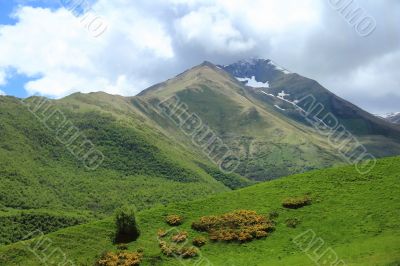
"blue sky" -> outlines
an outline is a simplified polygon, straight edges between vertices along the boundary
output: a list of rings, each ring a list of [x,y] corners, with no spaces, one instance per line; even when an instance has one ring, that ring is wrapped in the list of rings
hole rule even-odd
[[[18,23],[18,19],[14,15],[19,8],[28,6],[35,8],[46,8],[53,11],[57,9],[63,8],[63,3],[68,3],[72,0],[0,0],[0,26],[9,25],[14,25]],[[23,73],[19,73],[15,68],[11,67],[5,68],[7,80],[5,85],[0,85],[0,92],[10,95],[23,98],[31,95],[26,91],[24,87],[28,82],[36,80],[42,76],[39,74],[31,75],[29,76]],[[91,5],[96,1],[94,0],[86,0],[84,4]],[[49,97],[52,97],[52,95],[45,95]]]
[[[20,0],[0,0],[0,25],[15,25],[18,21],[17,19],[13,18],[13,14],[18,7],[23,6],[41,7],[53,9],[60,8],[57,0],[52,1]],[[11,68],[7,68],[7,82],[4,86],[0,86],[0,90],[4,92],[8,95],[11,95],[19,97],[24,97],[28,96],[27,92],[25,91],[24,86],[28,81],[34,80],[39,77],[29,77],[24,74],[19,74],[15,69]]]

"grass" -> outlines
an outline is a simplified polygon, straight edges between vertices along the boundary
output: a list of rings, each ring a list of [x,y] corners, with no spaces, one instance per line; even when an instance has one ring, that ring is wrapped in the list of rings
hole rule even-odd
[[[322,170],[291,176],[242,189],[217,195],[204,199],[145,210],[138,214],[138,221],[142,234],[137,241],[129,244],[129,249],[133,251],[140,248],[144,250],[144,265],[177,265],[176,258],[168,258],[161,254],[157,241],[157,230],[161,228],[170,229],[164,219],[167,214],[176,214],[184,217],[184,223],[177,228],[188,232],[190,241],[195,237],[203,235],[191,229],[191,223],[203,216],[218,215],[240,209],[251,209],[262,215],[267,215],[272,212],[277,212],[276,229],[266,238],[242,244],[236,243],[209,242],[201,248],[202,255],[216,265],[312,265],[310,258],[294,244],[293,239],[300,234],[310,229],[325,242],[324,247],[333,249],[339,257],[345,261],[347,265],[397,265],[400,259],[400,220],[400,205],[399,200],[400,182],[398,176],[400,169],[400,157],[380,159],[375,168],[368,175],[360,176],[352,166]],[[55,247],[59,247],[78,265],[91,265],[103,251],[116,250],[108,236],[114,231],[111,217],[104,220],[61,230],[49,235]],[[25,249],[21,242],[0,248],[0,265],[37,265],[36,258]],[[313,204],[296,210],[282,207],[282,201],[287,198],[306,194],[312,196]],[[298,218],[302,222],[294,228],[287,227],[286,219]]]
[[[81,161],[74,157],[61,142],[54,137],[56,133],[49,130],[15,97],[0,97],[0,209],[4,208],[18,211],[53,210],[69,212],[89,212],[98,217],[103,217],[110,214],[117,208],[125,204],[134,204],[139,210],[178,201],[186,201],[248,185],[250,181],[237,175],[226,175],[209,161],[180,145],[175,143],[133,111],[129,103],[125,99],[101,94],[90,94],[86,95],[76,94],[59,101],[50,101],[54,109],[61,110],[70,122],[80,130],[106,157],[100,167],[93,171],[87,170]],[[20,239],[4,233],[0,239],[0,244]],[[49,221],[49,225],[40,227],[46,232],[53,231],[61,226],[51,226],[57,221]],[[7,221],[1,231],[10,232],[16,228]],[[47,216],[49,220],[56,219],[56,216]]]

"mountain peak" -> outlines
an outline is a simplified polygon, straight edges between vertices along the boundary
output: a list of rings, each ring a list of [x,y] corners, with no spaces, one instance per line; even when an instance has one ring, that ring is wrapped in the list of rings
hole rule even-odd
[[[160,93],[164,95],[170,95],[179,91],[187,89],[196,85],[206,83],[211,83],[218,84],[222,87],[227,87],[222,85],[228,83],[232,85],[232,86],[228,88],[234,87],[236,90],[240,85],[239,81],[233,77],[221,67],[214,64],[209,61],[205,61],[200,64],[193,67],[183,72],[172,78],[158,84],[152,86],[139,93],[138,96],[151,95],[155,95],[155,93]]]
[[[204,61],[204,62],[199,65],[201,66],[216,67],[214,64],[209,61]]]
[[[253,79],[257,82],[267,83],[268,82],[272,82],[285,76],[291,73],[288,70],[280,66],[270,59],[254,58],[240,60],[235,63],[229,65],[219,66],[220,67],[238,79]]]
[[[236,62],[236,63],[241,64],[248,64],[252,65],[263,62],[268,62],[271,60],[267,59],[259,58],[255,57],[251,57],[253,58],[242,59]]]
[[[260,58],[252,57],[254,58],[242,59],[230,65],[224,66],[225,67],[236,65],[236,66],[255,67],[260,66],[267,65],[272,69],[283,72],[285,74],[290,74],[290,72],[286,69],[279,65],[275,62],[273,60]]]

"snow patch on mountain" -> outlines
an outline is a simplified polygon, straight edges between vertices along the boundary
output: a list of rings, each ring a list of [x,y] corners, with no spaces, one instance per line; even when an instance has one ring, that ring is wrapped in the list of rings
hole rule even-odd
[[[280,110],[283,111],[285,111],[285,109],[284,109],[279,106],[275,104],[274,107],[275,107]]]
[[[397,116],[400,115],[400,112],[391,112],[393,113],[380,114],[382,115],[379,114],[375,115],[386,119],[389,119]]]
[[[264,83],[265,82],[258,82],[255,78],[255,76],[250,77],[252,78],[245,78],[235,77],[238,81],[242,82],[246,85],[250,87],[259,88],[269,88],[269,86],[270,86],[268,81]]]
[[[285,100],[286,95],[287,96],[290,96],[290,94],[286,94],[284,90],[283,89],[280,93],[279,92],[277,97],[283,100]]]
[[[391,112],[393,113],[380,114],[376,114],[376,116],[383,119],[388,121],[392,123],[399,124],[400,124],[400,112]]]
[[[276,96],[270,93],[268,93],[264,91],[259,91],[262,93],[272,97],[276,97]]]

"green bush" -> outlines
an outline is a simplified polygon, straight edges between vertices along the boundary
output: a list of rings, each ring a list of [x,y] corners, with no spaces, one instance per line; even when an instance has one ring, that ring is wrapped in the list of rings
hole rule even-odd
[[[290,218],[285,221],[285,222],[287,226],[288,227],[295,228],[302,222],[297,218]]]
[[[276,211],[271,211],[268,216],[270,220],[271,218],[271,220],[274,219],[275,219],[279,217],[279,213]]]
[[[135,209],[129,206],[125,206],[116,210],[115,217],[116,230],[115,241],[117,243],[128,243],[137,239],[140,235],[140,231],[136,222],[135,213]]]
[[[282,206],[286,208],[295,209],[297,209],[311,204],[311,198],[308,196],[304,196],[300,197],[291,197],[284,199],[283,203],[282,201]]]

